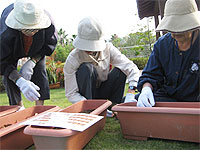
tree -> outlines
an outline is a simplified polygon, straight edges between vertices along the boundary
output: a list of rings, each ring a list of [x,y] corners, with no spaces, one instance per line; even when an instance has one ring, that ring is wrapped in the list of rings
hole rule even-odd
[[[61,28],[58,33],[58,43],[62,45],[67,44],[69,41],[67,37],[69,35],[64,32],[66,31]]]
[[[115,35],[111,35],[111,39],[110,42],[116,47],[120,47],[121,43],[121,39],[119,38],[117,34],[113,34]]]

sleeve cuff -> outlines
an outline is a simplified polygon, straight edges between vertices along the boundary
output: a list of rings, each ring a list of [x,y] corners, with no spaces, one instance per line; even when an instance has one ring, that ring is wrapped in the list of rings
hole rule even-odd
[[[8,78],[14,82],[15,84],[16,82],[21,76],[17,71],[18,70],[14,70],[9,74]]]

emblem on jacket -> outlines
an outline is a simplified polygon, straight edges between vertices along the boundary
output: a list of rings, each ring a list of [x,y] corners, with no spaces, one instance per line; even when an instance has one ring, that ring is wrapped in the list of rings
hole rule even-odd
[[[193,73],[197,73],[199,70],[199,64],[197,62],[193,62],[193,60],[190,67],[190,72]]]

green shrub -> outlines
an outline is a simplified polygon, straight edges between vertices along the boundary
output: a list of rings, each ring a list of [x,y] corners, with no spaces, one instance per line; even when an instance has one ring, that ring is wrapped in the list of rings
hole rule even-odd
[[[54,54],[55,52],[54,59],[57,63],[57,61],[65,62],[65,61],[69,54],[73,49],[74,48],[72,44],[73,43],[68,43],[70,44],[62,45],[58,44],[56,48]]]
[[[3,82],[3,76],[0,76],[0,92],[3,92],[5,89]]]
[[[59,82],[60,82],[61,86],[65,85],[64,84],[64,75],[63,71],[64,63],[60,62],[62,61],[58,61],[56,62],[54,58],[55,58],[55,54],[57,53],[53,53],[51,56],[47,57],[46,58],[46,69],[48,78],[49,84],[53,84]]]
[[[61,63],[61,61],[57,61],[59,62],[56,62],[56,71],[57,81],[60,82],[61,87],[64,87],[64,74],[63,70],[64,66],[65,63]]]
[[[143,69],[147,63],[149,57],[137,57],[129,59],[131,60],[137,65],[140,70],[144,70]]]
[[[57,79],[56,71],[57,67],[56,69],[56,65],[54,61],[53,59],[52,61],[52,57],[48,57],[47,61],[46,62],[46,69],[48,78],[49,84],[54,84],[58,82]]]

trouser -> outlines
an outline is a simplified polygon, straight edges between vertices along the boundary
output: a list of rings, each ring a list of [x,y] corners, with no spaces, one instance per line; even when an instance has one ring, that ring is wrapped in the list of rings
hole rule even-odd
[[[45,63],[45,57],[44,57],[37,63],[33,70],[34,72],[31,79],[32,82],[40,87],[40,90],[37,92],[39,92],[41,96],[40,96],[39,100],[45,100],[50,98],[49,86],[48,81],[46,70]],[[8,77],[4,76],[4,83],[5,89],[7,93],[7,95],[9,99],[9,104],[12,105],[16,105],[22,100],[20,90],[16,84],[11,80]]]
[[[88,99],[107,99],[113,102],[114,103],[119,103],[123,102],[122,99],[124,92],[126,77],[126,76],[120,69],[116,68],[112,69],[112,70],[108,75],[108,79],[100,84],[101,85],[97,84],[100,82],[97,79],[98,74],[94,66],[90,63],[84,63],[82,64],[81,64],[76,73],[76,78],[80,94]]]

